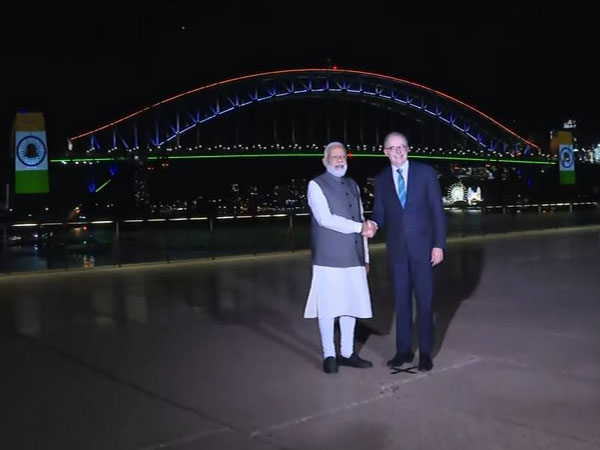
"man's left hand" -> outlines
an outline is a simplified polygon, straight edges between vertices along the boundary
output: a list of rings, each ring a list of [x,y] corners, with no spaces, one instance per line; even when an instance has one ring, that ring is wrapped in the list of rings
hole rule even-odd
[[[431,252],[431,260],[432,266],[435,266],[442,262],[444,257],[444,253],[443,249],[435,247],[434,247]]]

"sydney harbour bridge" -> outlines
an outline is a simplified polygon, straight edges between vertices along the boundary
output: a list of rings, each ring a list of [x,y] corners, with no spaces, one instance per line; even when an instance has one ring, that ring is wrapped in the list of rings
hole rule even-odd
[[[271,72],[239,77],[203,86],[158,102],[112,122],[72,137],[69,142],[69,150],[60,161],[85,160],[89,161],[116,160],[133,156],[148,158],[176,158],[202,156],[217,153],[242,154],[257,150],[262,153],[298,153],[309,152],[332,139],[342,140],[357,155],[379,152],[384,134],[393,129],[403,130],[408,136],[415,156],[449,156],[453,158],[515,159],[548,161],[549,156],[543,155],[539,147],[476,108],[437,90],[409,81],[389,76],[352,70],[316,69],[296,69]]]

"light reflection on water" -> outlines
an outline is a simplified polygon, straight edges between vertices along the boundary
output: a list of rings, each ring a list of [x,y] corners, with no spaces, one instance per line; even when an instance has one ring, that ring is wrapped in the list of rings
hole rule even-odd
[[[277,218],[244,219],[214,222],[214,232],[210,234],[208,221],[196,222],[121,224],[119,246],[115,245],[115,224],[108,224],[58,229],[51,232],[39,233],[35,230],[28,230],[29,235],[11,243],[2,253],[0,260],[0,273],[80,268],[89,269],[101,266],[148,262],[158,262],[206,258],[240,254],[253,254],[308,249],[310,245],[310,216],[294,216],[292,229],[287,217]],[[505,214],[466,210],[448,210],[447,215],[447,236],[456,237],[594,224],[600,223],[600,210],[576,211],[560,211],[543,214],[517,211]],[[384,242],[384,233],[379,233],[373,242]]]

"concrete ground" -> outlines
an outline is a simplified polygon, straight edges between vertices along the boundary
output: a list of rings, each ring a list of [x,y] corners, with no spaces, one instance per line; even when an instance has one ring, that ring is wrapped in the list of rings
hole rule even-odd
[[[371,287],[375,319],[361,322],[356,337],[361,356],[374,362],[374,368],[362,370],[342,367],[337,375],[323,374],[316,321],[301,318],[310,280],[310,258],[307,252],[205,261],[6,276],[0,277],[0,449],[253,449],[600,449],[600,227],[580,228],[449,241],[445,262],[436,270],[436,352],[433,371],[425,373],[409,370],[395,373],[384,365],[395,352],[392,296],[382,246],[372,247]]]

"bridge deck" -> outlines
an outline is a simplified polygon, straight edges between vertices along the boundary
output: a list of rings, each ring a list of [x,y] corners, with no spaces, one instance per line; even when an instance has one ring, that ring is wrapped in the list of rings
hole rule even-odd
[[[374,247],[371,280],[375,318],[361,323],[358,336],[362,356],[373,361],[374,368],[367,370],[341,368],[339,375],[323,375],[316,323],[301,317],[310,277],[308,252],[199,262],[0,277],[0,346],[2,353],[0,448],[25,449],[83,448],[88,449],[333,449],[424,449],[491,448],[600,449],[600,227],[590,228],[451,241],[445,263],[438,269],[436,308],[437,352],[432,373],[390,373],[384,362],[394,354],[391,288],[387,279],[384,249]]]

